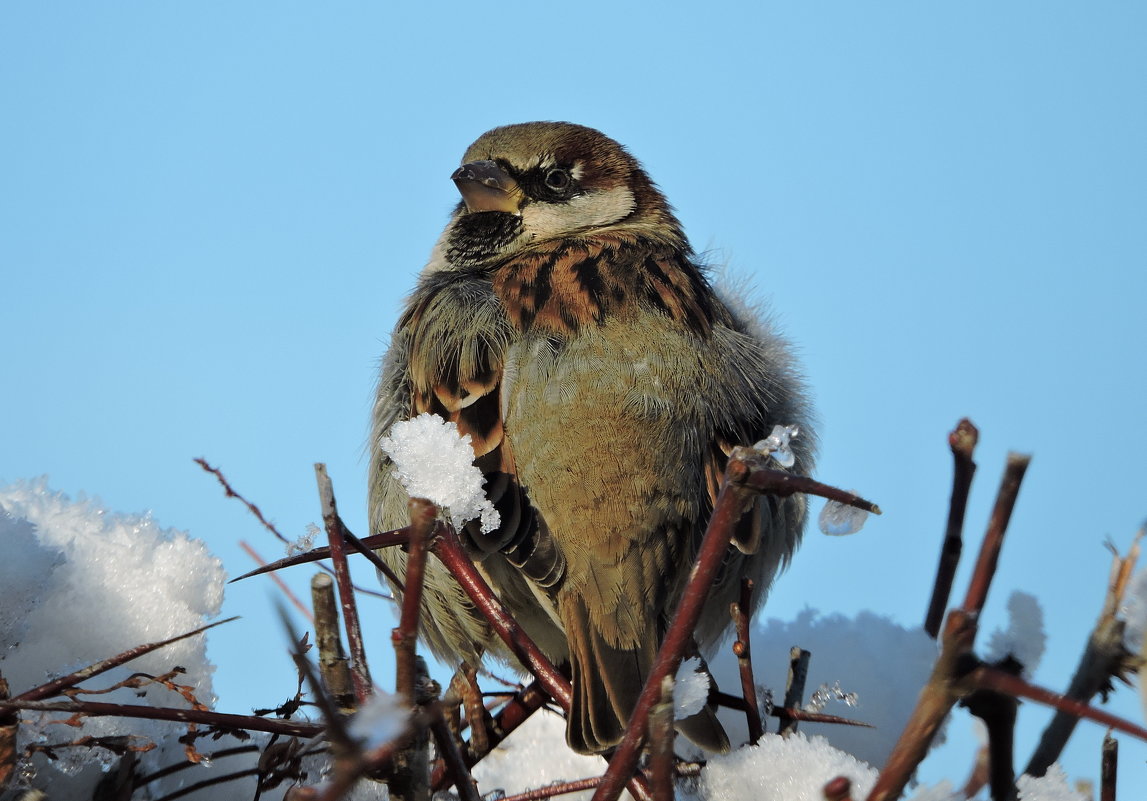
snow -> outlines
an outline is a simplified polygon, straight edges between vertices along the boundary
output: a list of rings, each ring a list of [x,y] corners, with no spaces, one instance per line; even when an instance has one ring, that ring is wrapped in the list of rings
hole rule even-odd
[[[604,759],[598,756],[585,756],[574,752],[565,745],[565,722],[560,716],[546,710],[539,710],[472,769],[480,792],[484,796],[499,789],[508,795],[547,785],[557,781],[569,781],[601,775],[607,767]],[[572,801],[585,801],[593,796],[591,791],[559,796]]]
[[[349,724],[348,731],[351,736],[362,743],[365,750],[373,750],[398,737],[405,730],[409,716],[409,708],[399,697],[376,688],[373,694],[354,715]]]
[[[700,658],[694,657],[682,661],[677,672],[673,693],[674,711],[674,718],[678,720],[690,717],[701,711],[708,698],[710,687],[709,675]]]
[[[162,528],[150,515],[119,515],[104,509],[97,500],[73,500],[48,488],[46,478],[0,487],[0,540],[6,545],[0,580],[0,669],[15,695],[62,675],[139,645],[162,640],[202,626],[220,610],[225,576],[219,560],[211,555],[203,543],[178,530]],[[20,747],[29,742],[57,743],[73,741],[83,736],[137,735],[134,745],[169,740],[175,747],[174,754],[155,751],[143,755],[143,764],[155,767],[181,758],[176,739],[187,727],[167,722],[88,717],[79,729],[51,723],[68,715],[25,713],[20,731]],[[106,688],[140,671],[159,676],[180,665],[187,671],[176,680],[192,689],[198,699],[210,707],[214,702],[211,679],[214,668],[207,659],[205,637],[198,636],[172,644],[83,683],[86,688]],[[52,763],[41,757],[20,768],[33,787],[50,786],[59,797],[80,797],[117,759],[102,748],[62,748]],[[93,698],[101,702],[187,706],[179,695],[151,685],[143,697],[127,688]]]
[[[764,736],[757,745],[744,747],[725,755],[712,757],[701,774],[697,798],[704,801],[720,799],[724,801],[823,801],[823,786],[841,774],[852,780],[852,798],[865,798],[878,775],[874,769],[852,756],[834,748],[822,737],[808,737],[799,733],[786,738],[773,734]]]
[[[1009,622],[1006,630],[997,629],[992,633],[985,651],[985,659],[990,662],[999,662],[1010,655],[1023,665],[1023,675],[1030,677],[1036,672],[1046,647],[1046,636],[1043,625],[1043,611],[1037,599],[1032,595],[1019,591],[1013,591],[1007,603]]]
[[[410,496],[425,498],[446,510],[456,529],[466,522],[480,517],[483,533],[493,531],[500,523],[500,516],[483,492],[484,479],[480,470],[473,465],[474,458],[470,434],[460,435],[456,425],[435,415],[424,413],[410,420],[395,423],[387,434],[380,438],[380,446],[395,465],[395,474]]]
[[[1018,801],[1088,801],[1088,796],[1075,791],[1070,785],[1066,775],[1058,764],[1053,764],[1044,777],[1036,778],[1026,775],[1021,776],[1017,781],[1018,793]]]

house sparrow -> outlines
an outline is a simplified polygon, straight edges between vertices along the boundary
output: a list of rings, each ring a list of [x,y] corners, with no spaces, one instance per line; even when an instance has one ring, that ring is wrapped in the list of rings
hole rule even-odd
[[[602,753],[619,742],[691,568],[732,447],[763,439],[776,423],[798,425],[793,472],[808,474],[813,456],[809,401],[787,344],[742,305],[717,296],[666,200],[627,149],[594,129],[568,123],[536,122],[495,128],[470,145],[452,178],[462,196],[401,315],[382,367],[371,431],[370,521],[372,532],[405,526],[408,500],[378,442],[394,422],[427,412],[442,416],[471,437],[476,463],[486,476],[486,493],[501,513],[501,526],[489,534],[467,525],[463,537],[477,564],[518,622],[556,664],[568,664],[574,691],[566,741],[579,753]],[[742,520],[695,633],[697,649],[710,652],[728,629],[730,602],[738,597],[741,577],[753,578],[757,605],[801,538],[806,506],[803,496],[761,498]],[[421,635],[440,661],[477,665],[485,651],[506,659],[509,654],[441,564],[431,559],[426,579]],[[726,750],[729,743],[710,707],[676,725],[689,739],[711,750]],[[381,553],[400,576],[406,556],[396,548]]]

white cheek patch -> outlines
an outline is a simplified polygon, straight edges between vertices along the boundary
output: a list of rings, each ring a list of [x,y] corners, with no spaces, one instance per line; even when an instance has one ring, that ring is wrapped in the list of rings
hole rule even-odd
[[[522,209],[523,227],[527,233],[538,239],[562,235],[582,229],[604,226],[620,221],[633,212],[635,205],[633,193],[625,186],[603,191],[591,191],[576,197],[565,203],[534,202]]]

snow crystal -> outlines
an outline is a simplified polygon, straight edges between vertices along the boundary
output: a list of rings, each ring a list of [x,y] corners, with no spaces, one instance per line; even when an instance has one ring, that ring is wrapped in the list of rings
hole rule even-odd
[[[1046,636],[1043,625],[1043,611],[1037,599],[1028,593],[1014,591],[1009,598],[1008,603],[1009,622],[1006,630],[997,629],[992,634],[986,650],[986,659],[991,662],[998,662],[1010,655],[1023,665],[1024,675],[1030,676],[1035,673],[1046,647]]]
[[[821,736],[808,737],[799,732],[790,738],[768,733],[754,746],[747,746],[725,755],[712,756],[700,777],[700,797],[704,799],[721,799],[725,801],[824,801],[822,791],[825,784],[838,776],[847,776],[852,782],[852,798],[863,798],[868,794],[877,776],[876,770],[852,756],[834,748]]]
[[[483,533],[493,531],[500,523],[500,515],[483,493],[484,479],[479,469],[473,465],[474,455],[469,434],[459,435],[457,425],[435,415],[424,413],[410,420],[395,423],[387,434],[380,438],[379,445],[395,465],[395,475],[411,497],[424,498],[447,510],[456,529],[468,521],[480,517]]]
[[[1076,792],[1070,785],[1066,775],[1057,762],[1051,766],[1043,777],[1036,778],[1025,774],[1017,780],[1018,796],[1018,801],[1087,801],[1087,796]]]
[[[709,675],[699,657],[693,657],[682,661],[677,672],[673,693],[674,711],[674,718],[678,720],[690,717],[701,711],[708,698],[710,687]]]
[[[355,714],[349,723],[348,730],[352,737],[362,742],[366,750],[373,750],[397,738],[405,730],[409,714],[409,709],[398,696],[376,689],[374,693]]]
[[[294,541],[286,545],[286,556],[289,557],[311,551],[314,547],[315,540],[320,535],[321,531],[317,525],[313,523],[309,523],[306,527],[306,533],[302,535]]]
[[[839,681],[834,681],[831,686],[827,684],[823,684],[811,694],[809,702],[805,704],[804,710],[810,712],[820,712],[832,701],[839,701],[850,707],[855,707],[859,702],[859,697],[857,693],[843,691]]]
[[[862,528],[868,517],[869,513],[862,509],[833,500],[829,500],[824,505],[818,519],[818,525],[822,533],[832,536],[841,536],[854,534]]]
[[[799,428],[794,425],[775,425],[768,437],[755,443],[754,449],[771,454],[773,458],[781,467],[786,468],[792,467],[795,462],[795,457],[790,447],[790,440],[799,435]]]

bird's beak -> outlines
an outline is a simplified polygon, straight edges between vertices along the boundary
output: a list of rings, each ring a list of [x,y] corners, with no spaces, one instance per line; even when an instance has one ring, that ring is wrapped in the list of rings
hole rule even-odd
[[[495,162],[491,160],[481,160],[467,163],[458,168],[451,176],[463,198],[468,210],[472,212],[498,211],[519,214],[522,193],[516,181]]]

